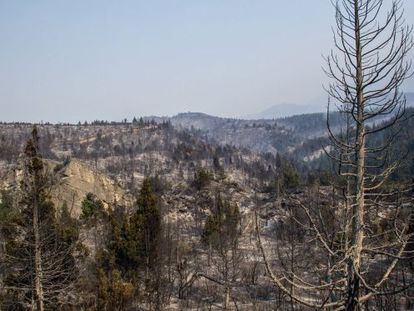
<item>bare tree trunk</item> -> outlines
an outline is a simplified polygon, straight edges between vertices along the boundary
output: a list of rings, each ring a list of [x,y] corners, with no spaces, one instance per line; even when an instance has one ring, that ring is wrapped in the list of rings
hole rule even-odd
[[[225,298],[223,309],[226,310],[228,309],[230,302],[230,288],[231,287],[227,286],[226,285]]]
[[[37,311],[44,311],[44,301],[42,281],[42,264],[41,243],[40,239],[39,216],[39,208],[37,198],[37,193],[35,190],[35,195],[33,205],[33,230],[35,243],[34,248],[35,246],[35,278],[34,282],[36,298]]]
[[[348,299],[346,305],[346,310],[354,310],[358,309],[360,293],[360,289],[359,278],[361,266],[361,255],[363,247],[364,231],[365,191],[364,178],[365,180],[365,142],[364,105],[363,76],[362,54],[359,15],[359,2],[354,0],[355,28],[356,79],[357,118],[356,135],[357,137],[355,147],[357,176],[356,177],[356,201],[353,205],[352,212],[352,224],[351,239],[352,255],[349,261],[348,290]]]

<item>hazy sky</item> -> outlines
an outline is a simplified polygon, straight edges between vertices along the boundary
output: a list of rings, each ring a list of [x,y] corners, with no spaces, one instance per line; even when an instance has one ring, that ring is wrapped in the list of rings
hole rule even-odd
[[[0,0],[0,120],[67,121],[102,119],[116,120],[144,115],[171,115],[178,112],[199,111],[222,116],[240,116],[255,113],[277,103],[304,103],[321,101],[324,95],[321,85],[326,79],[321,69],[323,63],[322,54],[326,54],[332,46],[331,28],[334,12],[329,0],[170,0],[125,1],[83,0],[50,1]],[[409,22],[414,22],[414,0],[405,0],[406,17]],[[414,90],[414,79],[408,82],[407,89]]]

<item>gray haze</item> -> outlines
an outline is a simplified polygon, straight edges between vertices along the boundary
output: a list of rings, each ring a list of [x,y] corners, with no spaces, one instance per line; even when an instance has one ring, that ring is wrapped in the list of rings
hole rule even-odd
[[[172,115],[179,112],[198,111],[221,116],[237,117],[256,114],[276,104],[289,103],[300,105],[317,102],[322,107],[325,97],[321,85],[327,81],[321,69],[323,63],[322,54],[327,54],[332,46],[331,28],[334,12],[328,0],[299,0],[285,1],[277,0],[249,1],[245,0],[119,1],[90,0],[50,1],[0,1],[0,121],[32,121],[73,122],[98,119],[118,120],[143,115]],[[414,1],[405,1],[407,21],[414,21]],[[406,90],[414,90],[413,80],[407,83]]]

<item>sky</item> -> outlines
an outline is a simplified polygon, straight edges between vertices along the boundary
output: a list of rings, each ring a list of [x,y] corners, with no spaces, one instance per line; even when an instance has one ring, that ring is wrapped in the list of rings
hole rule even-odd
[[[73,122],[98,119],[113,120],[151,115],[173,115],[180,112],[195,111],[221,116],[236,117],[257,113],[275,104],[288,103],[305,104],[326,101],[322,86],[327,80],[322,70],[324,62],[322,56],[328,54],[332,46],[332,30],[334,11],[329,0],[149,0],[145,1],[133,0],[39,0],[35,1],[15,0],[0,0],[0,121]],[[405,0],[406,20],[414,22],[414,0]],[[407,90],[414,91],[414,82],[412,78],[405,86]]]

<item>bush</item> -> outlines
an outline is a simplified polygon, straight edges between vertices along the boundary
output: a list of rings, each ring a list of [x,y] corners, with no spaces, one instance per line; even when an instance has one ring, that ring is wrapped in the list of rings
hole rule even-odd
[[[87,193],[86,197],[85,198],[82,202],[82,209],[81,218],[84,219],[88,219],[100,212],[104,210],[103,202],[96,197],[97,196],[92,193]]]
[[[194,183],[193,181],[194,187],[198,190],[200,190],[204,188],[209,185],[213,178],[213,175],[207,170],[203,168],[199,168],[196,172],[194,178]]]

